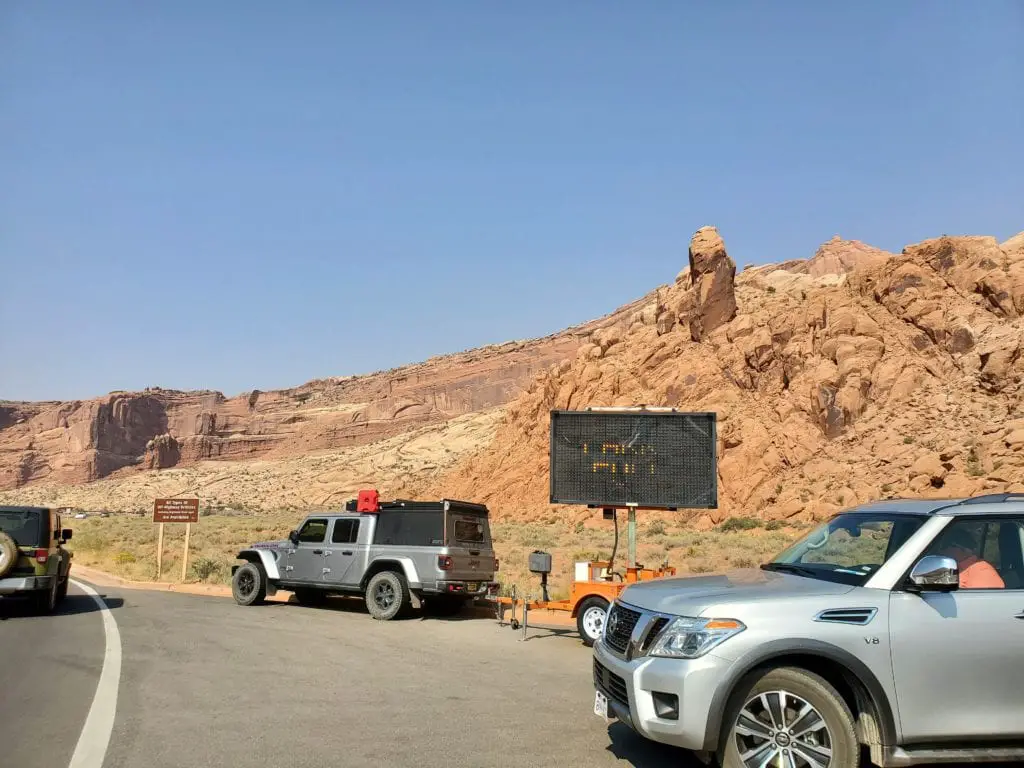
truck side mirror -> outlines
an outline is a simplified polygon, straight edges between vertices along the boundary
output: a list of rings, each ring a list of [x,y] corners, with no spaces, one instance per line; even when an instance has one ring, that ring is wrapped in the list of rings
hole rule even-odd
[[[73,531],[70,529],[64,529],[61,533],[61,539],[65,542],[71,539]]]
[[[296,545],[299,543],[298,532],[295,530],[291,530],[288,535],[288,539],[294,544]]]

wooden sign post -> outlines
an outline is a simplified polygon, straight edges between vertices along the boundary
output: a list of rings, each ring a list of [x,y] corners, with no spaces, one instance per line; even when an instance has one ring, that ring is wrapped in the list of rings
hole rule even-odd
[[[153,521],[159,525],[157,556],[157,580],[161,578],[162,570],[163,536],[165,523],[186,523],[186,530],[184,546],[182,569],[182,581],[186,579],[187,569],[191,524],[198,521],[199,500],[194,498],[184,499],[172,499],[157,499],[154,504],[154,514]]]

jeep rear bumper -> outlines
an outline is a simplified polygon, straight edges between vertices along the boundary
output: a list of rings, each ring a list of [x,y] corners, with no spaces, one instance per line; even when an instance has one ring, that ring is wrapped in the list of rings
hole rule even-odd
[[[425,583],[423,591],[432,594],[445,594],[472,597],[486,596],[492,592],[496,594],[499,587],[498,583],[490,580],[474,581],[463,581],[459,580],[439,581]]]
[[[27,576],[25,577],[13,577],[0,579],[0,595],[9,595],[23,592],[50,589],[53,576]]]

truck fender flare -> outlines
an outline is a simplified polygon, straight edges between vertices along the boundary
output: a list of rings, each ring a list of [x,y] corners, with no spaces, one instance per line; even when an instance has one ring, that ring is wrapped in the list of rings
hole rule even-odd
[[[863,685],[877,713],[882,746],[892,746],[898,743],[897,730],[892,704],[882,685],[866,664],[848,651],[828,643],[808,638],[792,640],[777,640],[759,646],[755,652],[740,658],[734,663],[724,684],[719,686],[713,697],[705,743],[705,749],[713,752],[718,750],[718,740],[726,707],[739,681],[755,668],[776,659],[784,663],[787,657],[803,657],[812,656],[829,661],[843,668]]]
[[[237,556],[239,560],[262,564],[269,580],[276,581],[280,579],[280,574],[277,562],[270,551],[257,549],[248,549],[240,551]]]
[[[362,587],[365,589],[371,575],[380,570],[380,565],[394,566],[397,565],[401,568],[409,587],[413,589],[418,589],[422,587],[415,565],[411,558],[403,557],[382,556],[374,559],[368,563],[366,573],[363,579]]]

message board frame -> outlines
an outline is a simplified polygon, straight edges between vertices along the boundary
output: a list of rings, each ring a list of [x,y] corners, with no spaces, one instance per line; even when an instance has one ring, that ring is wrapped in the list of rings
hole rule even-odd
[[[549,499],[551,504],[584,505],[589,507],[666,510],[675,511],[681,509],[713,509],[718,507],[717,426],[717,412],[684,411],[673,408],[639,406],[616,408],[612,407],[577,410],[556,409],[550,412],[550,436]],[[569,490],[559,471],[566,446],[566,437],[559,428],[567,422],[568,418],[610,422],[614,420],[633,419],[665,422],[674,430],[678,430],[690,447],[698,452],[698,457],[709,471],[704,477],[703,492],[672,500],[645,498],[599,498],[593,493],[575,493]],[[654,473],[656,465],[647,459],[646,464]],[[634,437],[644,430],[633,429]],[[590,449],[586,445],[577,450]],[[669,463],[663,462],[667,471]]]

